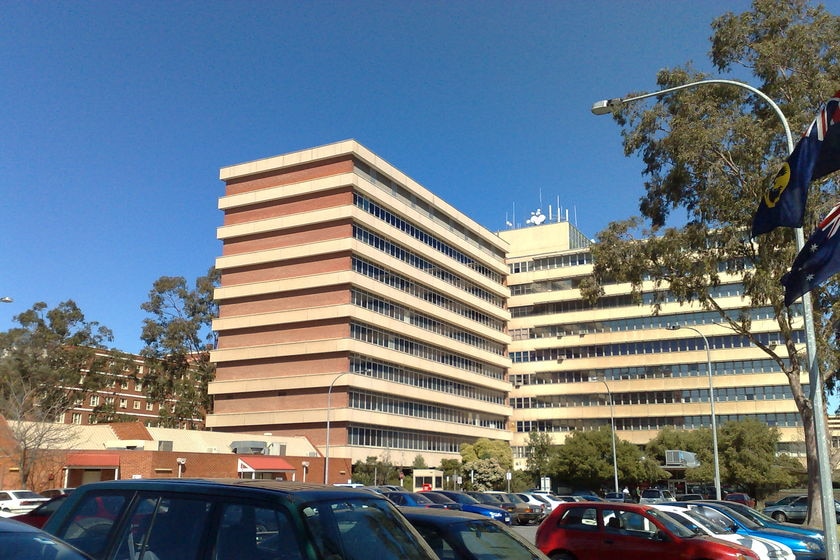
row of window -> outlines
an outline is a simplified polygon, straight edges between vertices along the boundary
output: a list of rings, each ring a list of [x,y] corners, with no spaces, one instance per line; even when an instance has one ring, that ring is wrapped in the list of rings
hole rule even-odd
[[[489,243],[470,229],[460,220],[442,212],[418,196],[416,192],[403,186],[367,164],[356,159],[354,171],[359,175],[430,219],[462,238],[475,247],[501,261],[505,258],[504,250],[497,246]]]
[[[695,416],[649,416],[629,418],[615,418],[615,429],[619,431],[660,430],[667,428],[690,429],[711,428],[711,415],[697,415]],[[610,426],[610,419],[570,419],[521,420],[516,422],[516,431],[525,433],[534,431],[539,432],[595,431]],[[801,427],[801,416],[797,413],[764,413],[754,414],[716,415],[716,421],[718,425],[731,421],[738,421],[753,420],[761,422],[771,427]]]
[[[414,340],[395,333],[357,323],[351,323],[350,335],[352,339],[387,348],[413,356],[496,379],[503,379],[505,368],[489,365],[469,358],[462,355],[446,351]]]
[[[451,339],[500,356],[505,354],[506,346],[476,335],[470,332],[447,323],[441,322],[418,311],[405,307],[400,304],[361,290],[353,289],[351,292],[352,304],[398,320],[403,321],[430,332],[436,333]]]
[[[648,365],[635,367],[624,367],[583,370],[530,373],[510,375],[510,382],[515,385],[533,385],[558,384],[588,382],[594,379],[616,380],[672,378],[708,376],[708,364],[697,363],[687,364],[655,365]],[[712,362],[713,376],[765,373],[779,373],[779,365],[772,359],[759,359],[757,360],[741,360]]]
[[[354,193],[354,205],[400,231],[447,256],[499,284],[503,282],[502,275],[477,261],[471,257],[397,215],[358,193]]]
[[[505,330],[506,322],[492,317],[482,312],[450,298],[414,281],[354,255],[352,261],[353,271],[423,300],[429,303],[447,310],[500,332]]]
[[[424,389],[441,392],[450,395],[496,404],[504,404],[505,393],[462,383],[458,381],[406,368],[401,365],[397,365],[353,354],[350,358],[350,371],[357,374],[364,375],[378,379]]]
[[[388,429],[364,426],[350,425],[348,429],[348,439],[350,445],[355,446],[435,452],[456,454],[460,452],[460,448],[464,441],[464,437],[395,429]]]
[[[701,403],[710,401],[710,389],[687,389],[683,390],[657,391],[613,392],[614,405],[633,405]],[[516,409],[583,407],[596,406],[607,406],[609,402],[605,395],[593,394],[578,394],[574,395],[553,395],[534,397],[510,398],[510,405]],[[714,390],[715,402],[731,402],[765,400],[791,400],[793,396],[789,385],[771,386],[720,388]]]
[[[505,304],[505,298],[492,293],[478,285],[463,278],[412,252],[397,244],[359,226],[354,223],[353,228],[354,239],[378,249],[382,252],[438,279],[497,307],[503,308]]]
[[[658,329],[664,329],[671,325],[688,326],[718,324],[721,319],[719,313],[712,311],[663,315],[648,315],[640,317],[636,317],[571,324],[565,323],[511,329],[510,333],[512,340],[521,340],[555,338],[560,338],[571,335],[578,335]],[[770,307],[748,309],[749,319],[754,321],[774,319],[774,310]]]
[[[419,418],[468,425],[473,425],[500,430],[506,427],[505,419],[500,417],[488,418],[476,413],[414,401],[407,400],[376,393],[352,391],[349,394],[349,407],[351,408],[381,412],[414,418]]]
[[[90,406],[93,407],[99,406],[101,402],[110,406],[114,406],[116,401],[114,396],[108,396],[102,397],[99,395],[95,394],[90,396],[89,401]],[[119,398],[119,408],[124,409],[128,408],[128,398]],[[138,411],[141,407],[141,400],[132,400],[132,408]],[[154,404],[149,401],[145,401],[145,407],[148,412],[154,410]]]
[[[593,262],[591,253],[588,251],[578,253],[559,255],[534,259],[511,263],[508,265],[509,273],[513,274],[518,273],[542,270],[546,270],[591,264]]]
[[[656,303],[679,303],[678,298],[669,291],[659,291],[655,292],[644,292],[641,296],[642,302],[638,302],[633,294],[625,294],[599,297],[595,304],[581,298],[565,301],[552,301],[523,306],[510,307],[510,311],[513,318],[527,317],[601,309],[647,306],[651,306]],[[742,297],[743,288],[740,282],[718,286],[710,290],[710,296],[714,298],[735,297]]]
[[[551,348],[514,352],[509,353],[512,363],[521,363],[602,357],[656,354],[705,350],[705,345],[702,339],[694,337],[685,339],[663,340],[655,340],[569,347],[565,348]],[[747,336],[740,335],[708,336],[709,349],[748,348],[754,346]],[[753,336],[766,345],[777,344],[779,333],[758,333]],[[796,331],[791,335],[795,343],[804,343],[804,331]]]

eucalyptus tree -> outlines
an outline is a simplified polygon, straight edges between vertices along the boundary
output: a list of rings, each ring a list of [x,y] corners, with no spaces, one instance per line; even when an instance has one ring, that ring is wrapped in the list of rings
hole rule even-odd
[[[145,364],[145,372],[138,377],[142,382],[149,400],[159,405],[161,424],[166,427],[184,427],[193,428],[202,423],[206,414],[212,408],[207,386],[215,375],[215,366],[210,360],[210,351],[216,347],[216,336],[212,329],[212,320],[218,316],[218,307],[212,296],[219,279],[218,272],[211,268],[207,275],[198,278],[191,289],[183,277],[162,277],[155,281],[147,302],[140,307],[153,316],[144,320],[141,337],[146,346],[141,351]]]
[[[615,108],[612,116],[621,127],[626,155],[638,154],[643,162],[644,190],[637,215],[611,224],[597,236],[597,243],[593,248],[594,274],[583,290],[588,298],[597,299],[605,282],[630,282],[640,300],[643,279],[653,280],[654,313],[667,293],[682,303],[691,302],[718,313],[720,323],[748,339],[774,361],[786,377],[803,424],[811,503],[817,503],[819,462],[816,453],[816,435],[813,425],[814,408],[800,378],[807,377],[807,361],[797,344],[796,332],[803,322],[797,307],[785,308],[780,279],[790,266],[796,254],[792,229],[780,228],[750,240],[751,221],[761,198],[787,155],[787,146],[779,116],[759,97],[742,88],[718,84],[706,84],[657,97],[655,104],[639,102]],[[822,102],[831,97],[840,84],[840,18],[802,0],[754,0],[750,12],[724,14],[712,22],[710,59],[723,78],[750,76],[749,83],[773,99],[795,131],[803,131]],[[821,372],[828,388],[833,387],[837,366],[837,350],[830,343],[837,335],[838,283],[832,279],[813,293]],[[835,202],[837,183],[830,178],[811,186],[806,214],[806,234]],[[764,342],[752,330],[750,308],[771,307],[783,343],[777,347]],[[711,78],[688,64],[660,71],[656,78],[657,90]],[[715,295],[725,273],[742,277],[744,305],[735,311],[727,310]],[[821,510],[812,507],[810,522],[821,523]]]
[[[5,453],[17,458],[21,484],[28,486],[31,470],[47,449],[66,446],[72,439],[72,432],[64,427],[65,416],[77,403],[82,402],[92,393],[101,390],[112,376],[124,374],[130,366],[130,358],[118,352],[106,349],[105,343],[113,339],[111,331],[95,322],[88,321],[74,301],[68,300],[51,309],[42,301],[13,318],[18,326],[0,334],[0,412],[8,421],[16,449],[4,449]]]

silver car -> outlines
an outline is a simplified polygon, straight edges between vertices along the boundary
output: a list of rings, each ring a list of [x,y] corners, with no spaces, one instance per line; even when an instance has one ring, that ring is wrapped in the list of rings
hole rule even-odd
[[[639,503],[642,504],[656,504],[676,501],[673,495],[668,490],[656,489],[646,489],[641,492]]]

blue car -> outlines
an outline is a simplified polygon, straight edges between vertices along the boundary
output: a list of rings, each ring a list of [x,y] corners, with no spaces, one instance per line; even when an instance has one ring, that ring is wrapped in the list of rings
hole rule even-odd
[[[480,503],[472,497],[464,493],[453,491],[435,491],[448,497],[461,505],[462,511],[480,514],[491,518],[501,522],[507,525],[512,525],[512,518],[509,512],[500,507],[493,506]]]
[[[726,503],[709,500],[704,500],[703,503],[717,503],[725,505],[763,527],[779,529],[790,532],[814,538],[824,542],[824,535],[823,531],[800,525],[777,521],[763,513],[742,504],[727,502]]]
[[[712,521],[730,528],[736,533],[749,536],[766,538],[785,545],[791,549],[797,560],[814,560],[826,558],[824,542],[820,539],[786,530],[762,526],[745,516],[737,512],[730,503],[723,504],[718,502],[708,501],[691,501],[689,502],[675,502],[668,505],[683,507],[699,513]]]

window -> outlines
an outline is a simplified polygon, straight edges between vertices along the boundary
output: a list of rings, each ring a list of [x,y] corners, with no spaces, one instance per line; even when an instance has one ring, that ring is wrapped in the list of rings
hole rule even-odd
[[[149,411],[153,411],[154,409],[154,404],[151,402],[147,401],[146,404],[146,410]]]
[[[126,407],[127,409],[127,399],[125,398],[120,398],[119,404],[119,408],[125,409]]]
[[[100,396],[98,395],[91,395],[90,400],[90,405],[93,406],[98,406],[100,403]]]
[[[133,409],[138,410],[140,409],[140,401],[136,400],[134,400],[132,404],[133,408]]]
[[[82,423],[82,414],[77,412],[73,412],[75,413],[72,413],[71,422],[74,424],[81,425]]]

